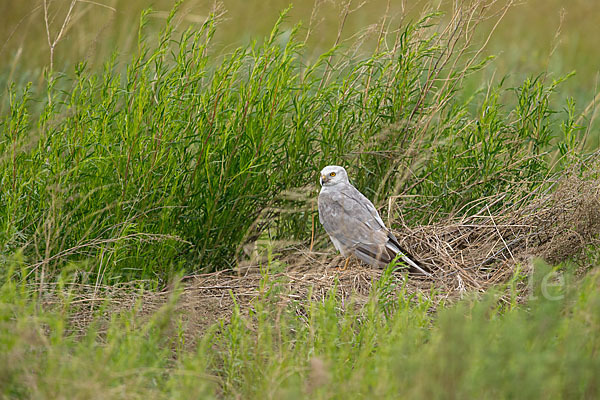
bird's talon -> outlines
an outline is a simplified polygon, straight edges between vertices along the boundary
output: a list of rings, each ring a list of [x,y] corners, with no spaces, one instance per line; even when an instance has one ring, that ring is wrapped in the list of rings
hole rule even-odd
[[[343,267],[339,268],[339,272],[346,271],[347,268],[349,263],[350,257],[347,257]]]

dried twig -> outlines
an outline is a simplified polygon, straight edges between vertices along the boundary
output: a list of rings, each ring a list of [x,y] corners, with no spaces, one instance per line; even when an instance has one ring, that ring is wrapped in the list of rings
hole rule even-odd
[[[74,7],[78,0],[72,0],[69,6],[69,8],[59,31],[56,36],[52,40],[50,32],[49,13],[48,6],[49,0],[43,0],[44,18],[45,25],[48,45],[50,50],[50,71],[53,71],[54,59],[54,51],[56,46],[59,42],[66,31],[66,29],[71,20]]]

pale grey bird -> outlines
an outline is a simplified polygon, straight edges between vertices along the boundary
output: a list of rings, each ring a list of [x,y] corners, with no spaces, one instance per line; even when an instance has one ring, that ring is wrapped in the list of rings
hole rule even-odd
[[[346,170],[340,166],[327,166],[321,171],[320,182],[322,187],[318,199],[319,219],[338,251],[347,258],[343,270],[347,267],[351,254],[355,256],[364,262],[374,266],[383,267],[390,263],[397,255],[409,266],[410,271],[431,275],[413,260],[400,245],[392,232],[387,229],[372,202],[356,189],[349,181]]]

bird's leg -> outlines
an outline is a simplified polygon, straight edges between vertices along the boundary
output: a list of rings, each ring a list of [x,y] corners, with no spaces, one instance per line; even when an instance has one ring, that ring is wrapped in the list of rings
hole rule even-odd
[[[338,269],[341,271],[345,271],[347,269],[351,256],[347,257],[345,262],[343,268]]]

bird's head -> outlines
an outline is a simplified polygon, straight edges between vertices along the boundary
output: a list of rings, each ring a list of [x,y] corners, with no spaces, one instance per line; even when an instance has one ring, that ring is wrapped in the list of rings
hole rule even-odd
[[[321,170],[320,177],[320,184],[323,186],[331,186],[335,185],[339,183],[349,183],[348,177],[346,171],[343,167],[339,166],[327,166]]]

